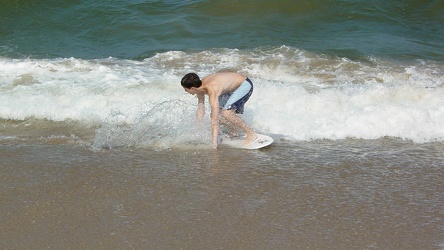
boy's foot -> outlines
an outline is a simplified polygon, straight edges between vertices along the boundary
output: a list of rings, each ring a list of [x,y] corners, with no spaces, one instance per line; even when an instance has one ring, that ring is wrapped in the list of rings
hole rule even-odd
[[[249,144],[253,142],[258,138],[256,134],[254,134],[250,136],[247,135],[246,139],[244,140],[243,144]]]

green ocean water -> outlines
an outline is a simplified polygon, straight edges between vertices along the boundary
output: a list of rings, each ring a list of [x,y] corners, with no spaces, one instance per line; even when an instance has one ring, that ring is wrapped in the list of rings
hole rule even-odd
[[[0,56],[11,58],[49,58],[70,57],[87,59],[112,57],[124,59],[141,59],[149,57],[156,53],[175,50],[186,51],[198,51],[217,48],[225,48],[247,50],[269,46],[288,46],[313,52],[357,59],[362,57],[375,56],[392,59],[427,59],[440,61],[444,59],[444,2],[440,0],[411,0],[399,1],[375,0],[369,1],[341,0],[251,1],[218,0],[160,1],[118,1],[66,0],[62,1],[0,0]]]

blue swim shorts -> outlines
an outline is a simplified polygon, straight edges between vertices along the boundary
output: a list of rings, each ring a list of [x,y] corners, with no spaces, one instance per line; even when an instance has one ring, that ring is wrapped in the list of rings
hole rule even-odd
[[[221,109],[228,110],[235,109],[235,113],[240,114],[244,113],[244,104],[247,102],[251,95],[253,91],[253,85],[250,79],[247,77],[243,83],[233,92],[224,94],[220,96],[219,97],[219,105]]]

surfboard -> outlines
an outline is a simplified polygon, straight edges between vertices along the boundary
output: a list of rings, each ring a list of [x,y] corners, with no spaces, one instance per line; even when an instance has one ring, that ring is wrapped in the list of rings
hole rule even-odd
[[[223,138],[222,144],[225,144],[231,147],[246,149],[259,149],[268,146],[273,143],[273,139],[267,135],[257,134],[257,138],[253,141],[251,143],[245,144],[244,142],[245,138],[238,139]]]

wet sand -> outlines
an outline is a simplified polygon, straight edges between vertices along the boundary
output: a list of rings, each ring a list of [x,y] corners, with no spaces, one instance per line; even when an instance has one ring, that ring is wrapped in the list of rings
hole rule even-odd
[[[237,150],[223,147],[217,151],[201,149],[173,150],[131,149],[92,150],[88,146],[58,141],[31,143],[4,140],[0,145],[1,155],[0,168],[1,190],[0,243],[3,249],[128,249],[310,249],[444,249],[443,211],[444,203],[444,172],[443,161],[444,145],[440,143],[420,144],[390,139],[371,141],[354,140],[293,143],[279,140],[271,147],[261,150]]]

